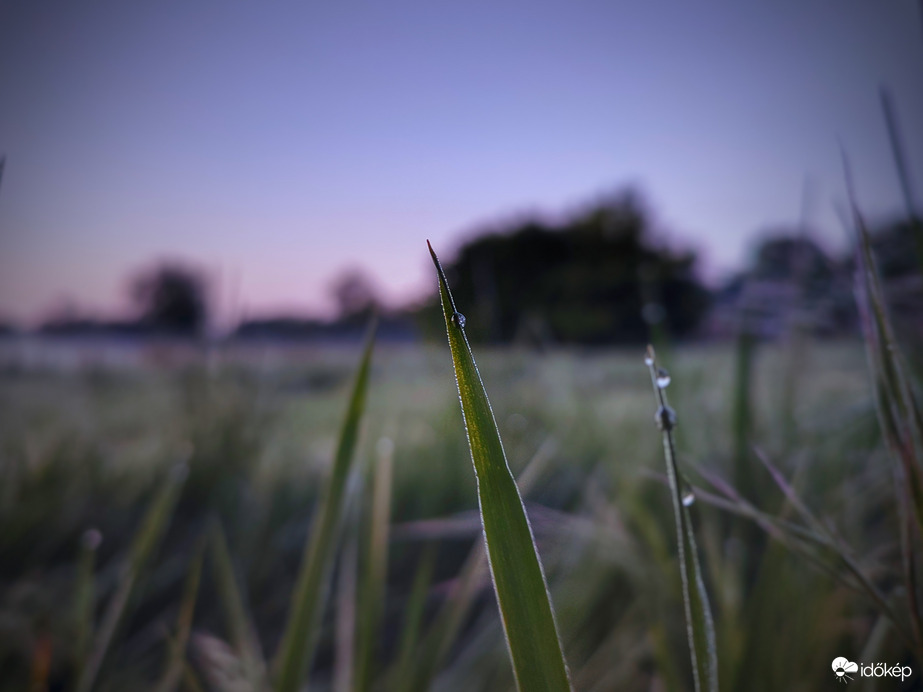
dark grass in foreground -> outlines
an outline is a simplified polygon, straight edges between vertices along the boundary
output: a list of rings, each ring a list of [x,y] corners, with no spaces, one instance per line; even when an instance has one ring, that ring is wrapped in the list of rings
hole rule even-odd
[[[116,590],[133,538],[172,465],[185,455],[189,469],[171,520],[146,566],[97,674],[95,690],[156,689],[174,663],[175,644],[181,644],[188,582],[204,534],[209,540],[178,689],[220,689],[214,681],[238,671],[238,685],[282,639],[305,543],[331,468],[357,353],[330,351],[284,360],[218,362],[218,368],[148,371],[102,367],[74,372],[8,368],[0,373],[0,657],[0,690],[25,690],[46,660],[48,688],[68,690],[95,637],[78,636],[88,612],[95,636]],[[485,349],[478,358],[510,465],[518,479],[542,558],[575,690],[693,689],[670,494],[648,476],[663,469],[662,453],[651,429],[650,383],[635,353],[554,351],[547,355]],[[379,349],[371,370],[366,419],[356,447],[357,468],[378,461],[377,440],[388,436],[394,442],[390,537],[381,608],[371,686],[372,690],[509,690],[515,685],[482,553],[476,490],[450,363],[443,349]],[[811,546],[827,572],[772,542],[746,561],[734,528],[759,516],[794,523],[790,502],[755,454],[749,458],[757,492],[746,498],[752,516],[732,520],[697,492],[696,533],[715,612],[721,682],[726,690],[822,689],[834,683],[828,662],[835,657],[914,663],[903,640],[829,547]],[[752,353],[750,437],[819,521],[849,541],[851,559],[889,603],[903,585],[890,453],[879,431],[861,343],[807,342],[809,364],[796,396],[792,437],[782,445],[784,348],[761,345]],[[671,405],[683,414],[676,452],[681,466],[732,479],[736,461],[732,431],[733,350],[717,347],[676,349],[671,356]],[[334,643],[339,603],[354,601],[358,618],[368,598],[327,598],[320,610],[314,659],[307,674],[312,689],[329,690],[343,649]],[[367,522],[360,521],[356,591],[369,581]],[[371,508],[371,497],[360,484],[346,504]],[[215,515],[223,528],[223,555],[211,533]],[[89,598],[82,573],[91,553],[93,580]],[[82,536],[93,527],[103,538],[81,547]]]

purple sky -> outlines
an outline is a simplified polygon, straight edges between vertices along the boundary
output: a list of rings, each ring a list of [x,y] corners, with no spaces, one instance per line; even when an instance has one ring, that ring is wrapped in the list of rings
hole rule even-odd
[[[915,0],[830,0],[523,2],[307,2],[203,1],[146,3],[8,0],[0,4],[0,151],[9,157],[0,192],[0,315],[28,322],[71,302],[86,311],[114,313],[123,308],[126,277],[158,257],[180,257],[203,264],[217,277],[223,315],[328,309],[327,284],[347,266],[366,269],[392,301],[407,299],[436,285],[424,240],[449,257],[464,235],[481,225],[532,210],[556,213],[629,183],[640,187],[669,237],[703,252],[704,268],[712,278],[741,262],[759,229],[797,221],[805,178],[811,179],[810,218],[829,247],[841,246],[844,236],[831,205],[843,197],[838,137],[852,158],[860,201],[871,217],[903,209],[878,98],[878,86],[887,82],[894,94],[920,201],[923,164],[923,23]]]

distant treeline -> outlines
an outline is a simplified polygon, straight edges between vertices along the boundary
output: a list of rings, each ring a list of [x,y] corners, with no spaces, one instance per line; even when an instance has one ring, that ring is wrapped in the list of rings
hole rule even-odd
[[[561,344],[597,345],[642,343],[658,334],[676,339],[728,336],[743,328],[768,339],[781,335],[794,323],[820,334],[843,334],[857,331],[857,317],[852,293],[854,264],[851,252],[838,257],[827,254],[805,229],[778,229],[764,234],[748,266],[717,289],[706,286],[699,275],[694,251],[676,248],[654,232],[649,215],[637,194],[623,191],[554,221],[532,217],[477,231],[444,263],[459,309],[467,314],[467,331],[471,340],[490,343]],[[130,293],[138,317],[125,321],[101,321],[67,314],[48,321],[38,331],[55,336],[196,337],[205,335],[211,306],[209,284],[203,271],[173,261],[150,268],[133,278]],[[379,314],[381,338],[404,341],[443,334],[436,294],[419,305],[384,310],[369,279],[354,270],[339,277],[331,289],[339,309],[336,318],[326,320],[289,315],[244,319],[227,337],[239,340],[358,340],[372,312]],[[918,222],[895,222],[873,232],[873,246],[897,318],[923,323],[923,279],[917,245]]]

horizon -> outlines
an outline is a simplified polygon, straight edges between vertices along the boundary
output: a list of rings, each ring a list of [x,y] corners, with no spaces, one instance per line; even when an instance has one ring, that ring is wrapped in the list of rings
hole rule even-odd
[[[220,323],[245,315],[331,315],[328,285],[351,267],[370,275],[388,305],[402,304],[435,288],[424,239],[449,260],[465,238],[512,218],[538,214],[554,218],[611,191],[635,187],[646,201],[655,228],[673,245],[696,250],[701,274],[710,284],[742,265],[760,232],[806,223],[823,249],[837,253],[846,243],[833,206],[844,198],[839,142],[850,156],[861,207],[872,220],[900,217],[905,209],[879,100],[881,85],[893,96],[916,198],[923,175],[923,131],[909,124],[923,121],[923,26],[918,4],[897,1],[873,6],[854,0],[756,8],[715,1],[694,9],[673,0],[626,8],[587,3],[432,8],[413,0],[383,8],[356,3],[335,7],[265,6],[130,7],[111,2],[91,7],[10,3],[0,10],[0,155],[7,155],[0,196],[0,317],[32,325],[71,304],[83,315],[124,315],[124,286],[133,272],[170,256],[206,268],[215,280]]]

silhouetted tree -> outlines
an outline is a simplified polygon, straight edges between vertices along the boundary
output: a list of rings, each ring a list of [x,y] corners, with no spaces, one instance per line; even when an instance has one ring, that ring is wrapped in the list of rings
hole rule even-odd
[[[165,262],[136,275],[130,282],[130,296],[139,310],[142,322],[151,330],[171,335],[194,336],[199,335],[206,325],[208,316],[207,283],[203,273],[199,270],[178,262]]]
[[[601,203],[557,224],[532,219],[509,229],[480,236],[462,247],[456,260],[446,268],[459,306],[474,313],[468,323],[471,337],[502,343],[517,339],[589,344],[636,343],[650,338],[653,323],[662,323],[675,337],[689,334],[697,325],[708,305],[708,293],[694,273],[695,257],[693,253],[673,251],[652,241],[648,218],[636,195],[630,192],[608,198]]]

